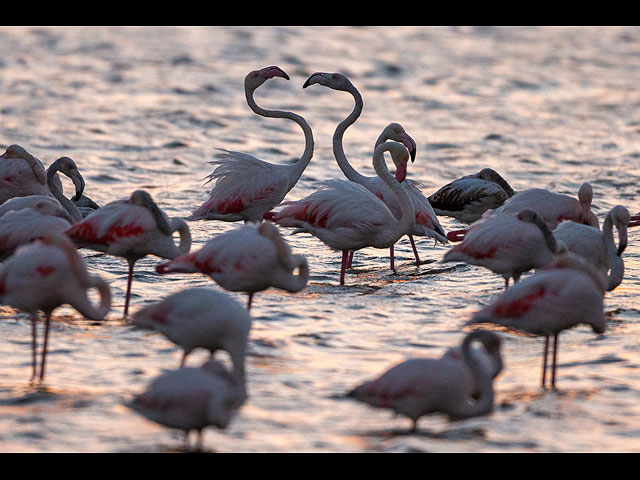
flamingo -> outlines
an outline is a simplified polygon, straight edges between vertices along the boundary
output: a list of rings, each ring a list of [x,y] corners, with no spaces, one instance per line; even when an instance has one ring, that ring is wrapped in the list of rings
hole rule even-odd
[[[359,385],[348,393],[347,397],[381,408],[388,408],[411,419],[412,425],[411,432],[416,431],[419,418],[427,414],[440,413],[446,414],[450,420],[459,420],[489,414],[494,408],[494,391],[493,387],[494,371],[484,367],[472,353],[471,344],[475,341],[481,342],[491,357],[497,361],[495,368],[499,372],[502,368],[499,336],[493,332],[479,330],[469,334],[464,338],[461,348],[463,361],[445,356],[438,358],[413,358],[396,365],[377,378]],[[472,398],[476,389],[477,399]]]
[[[36,378],[37,336],[36,328],[39,309],[45,313],[45,328],[39,376],[41,382],[44,377],[49,329],[52,312],[61,305],[69,304],[86,318],[92,320],[103,320],[110,310],[111,298],[109,287],[99,276],[90,275],[87,271],[84,261],[68,238],[61,236],[48,236],[42,240],[20,247],[15,253],[0,265],[0,304],[7,305],[30,314],[32,322],[32,378]],[[100,303],[97,307],[92,304],[87,295],[87,291],[92,288],[97,288],[100,294]]]
[[[393,213],[396,218],[400,218],[402,214],[397,198],[384,181],[378,176],[368,177],[357,172],[350,164],[345,154],[343,146],[343,137],[346,129],[354,123],[360,117],[363,107],[362,96],[352,83],[345,75],[338,73],[330,73],[318,72],[311,75],[304,84],[303,88],[316,84],[322,85],[335,90],[348,92],[354,97],[355,103],[353,111],[337,126],[333,136],[333,148],[334,156],[340,168],[348,179],[363,186],[380,198]],[[407,235],[410,241],[417,264],[421,263],[413,236],[424,236],[432,238],[443,244],[447,244],[446,234],[437,219],[436,215],[429,202],[419,189],[416,183],[406,178],[406,166],[402,166],[396,170],[396,179],[403,184],[414,205],[415,213],[415,225]],[[416,144],[399,123],[391,123],[382,131],[375,144],[374,149],[386,141],[390,140],[403,143],[411,155],[411,161],[415,161],[416,149]],[[394,271],[394,249],[393,244],[390,248],[390,268]]]
[[[224,293],[201,288],[190,288],[171,295],[161,301],[140,309],[132,316],[130,323],[137,327],[159,331],[170,340],[183,348],[184,352],[181,363],[181,367],[185,365],[186,358],[195,348],[204,348],[210,351],[212,356],[219,349],[228,352],[233,363],[235,371],[244,372],[244,360],[249,332],[251,327],[251,318],[248,312],[233,299]]]
[[[498,208],[509,198],[514,195],[514,191],[504,178],[491,168],[484,168],[479,172],[459,178],[447,184],[427,198],[437,215],[453,217],[462,222],[470,224],[481,218],[482,214],[486,211]]]
[[[542,377],[542,389],[546,386],[547,361],[550,335],[554,337],[551,385],[555,389],[557,364],[558,336],[563,331],[581,324],[590,325],[595,333],[603,334],[606,326],[603,308],[603,299],[607,284],[603,275],[585,259],[570,252],[557,257],[551,265],[513,286],[506,291],[495,301],[475,314],[467,324],[479,324],[492,323],[533,335],[545,337]]]
[[[474,223],[482,222],[487,218],[497,214],[508,213],[515,214],[521,210],[527,208],[536,211],[553,231],[560,223],[567,220],[599,227],[599,223],[597,217],[590,209],[593,197],[593,190],[589,182],[583,182],[578,191],[578,200],[570,196],[551,192],[545,189],[535,188],[519,192],[510,198],[500,207],[494,210],[489,210],[484,213],[481,219]],[[461,241],[464,237],[466,230],[457,230],[448,232],[447,237],[452,242]]]
[[[68,157],[61,157],[54,161],[46,171],[40,161],[18,145],[11,145],[0,157],[4,159],[0,164],[0,205],[13,197],[20,197],[35,196],[31,201],[35,202],[39,201],[41,196],[54,197],[69,214],[71,221],[76,222],[83,218],[82,212],[78,206],[94,203],[82,194],[86,184],[74,161]],[[76,191],[73,201],[65,197],[62,191],[62,184],[57,173],[62,172],[71,179],[74,184]]]
[[[236,372],[229,372],[223,364],[212,359],[199,367],[185,367],[165,373],[153,380],[144,392],[136,396],[127,406],[152,421],[170,428],[178,429],[185,432],[185,449],[189,450],[189,433],[194,430],[198,432],[197,451],[202,450],[202,430],[208,426],[212,425],[220,429],[225,429],[246,398],[245,379]]]
[[[200,250],[186,254],[157,266],[156,271],[161,274],[174,272],[193,273],[197,272],[205,274],[226,290],[246,292],[248,296],[247,311],[251,308],[253,295],[257,292],[273,287],[293,293],[300,291],[306,286],[309,274],[308,263],[304,256],[291,254],[290,248],[279,232],[275,225],[266,222],[259,225],[249,223],[238,229],[229,231],[216,237],[205,244]],[[292,273],[297,267],[298,275]]]
[[[210,198],[190,216],[188,220],[211,220],[255,222],[261,222],[264,214],[280,203],[286,195],[295,185],[312,158],[314,146],[312,131],[307,122],[300,116],[291,112],[264,109],[256,104],[254,97],[254,91],[267,80],[274,77],[280,77],[289,80],[289,76],[276,65],[250,72],[245,79],[245,94],[248,105],[255,113],[264,117],[291,119],[302,128],[305,138],[305,148],[301,157],[294,163],[287,165],[272,164],[258,159],[249,154],[221,149],[221,159],[209,163],[218,165],[208,177],[210,181],[215,179],[216,183],[210,193]]]
[[[25,209],[33,209],[45,215],[49,215],[59,217],[65,219],[70,223],[74,222],[69,214],[60,204],[55,198],[42,195],[31,195],[24,197],[15,197],[8,200],[1,205],[0,206],[0,217],[11,211],[17,211]]]
[[[569,250],[584,257],[606,276],[608,281],[607,291],[613,291],[622,281],[624,273],[624,263],[621,256],[627,245],[627,230],[630,220],[630,212],[624,207],[619,205],[612,208],[607,214],[603,223],[602,231],[595,227],[574,222],[562,222],[552,233],[557,240],[564,242]],[[619,237],[619,244],[616,248],[613,233],[613,225],[617,229]]]
[[[548,226],[537,213],[529,209],[522,209],[517,215],[507,214],[496,215],[481,222],[474,223],[468,230],[463,242],[453,247],[444,255],[443,262],[458,261],[487,268],[503,277],[505,281],[505,291],[508,287],[510,277],[516,283],[524,272],[546,266],[553,261],[554,255],[566,250],[566,246],[556,240]]]
[[[55,215],[51,215],[41,212],[48,212],[51,208],[51,204],[47,203],[42,203],[40,207],[28,208],[20,210],[13,210],[9,211],[0,217],[0,261],[4,261],[8,257],[14,253],[15,249],[22,245],[29,243],[37,239],[41,239],[50,234],[61,235],[72,225],[67,220]]]
[[[389,151],[396,166],[406,165],[410,156],[404,145],[396,142],[385,142],[374,149],[373,164],[376,172],[398,197],[403,216],[398,220],[383,201],[358,183],[336,179],[322,182],[319,190],[300,200],[293,202],[283,202],[284,208],[276,213],[271,213],[267,218],[284,227],[296,227],[317,237],[332,249],[342,251],[340,285],[344,285],[345,273],[348,262],[349,252],[367,247],[388,248],[411,229],[415,222],[415,211],[413,203],[400,182],[389,172],[384,160],[384,152]]]
[[[74,224],[65,232],[80,248],[87,248],[123,258],[128,262],[129,267],[124,312],[125,318],[128,313],[134,266],[135,262],[149,254],[164,258],[172,259],[188,252],[191,245],[191,237],[188,225],[183,220],[176,218],[169,219],[160,209],[146,191],[136,190],[129,198],[112,202],[95,211],[81,221]],[[180,244],[176,246],[171,235],[177,231],[180,236]]]

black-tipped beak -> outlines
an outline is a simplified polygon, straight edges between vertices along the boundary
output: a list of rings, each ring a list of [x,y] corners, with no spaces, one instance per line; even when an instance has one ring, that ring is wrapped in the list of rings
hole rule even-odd
[[[315,81],[311,82],[311,81],[315,76],[319,76],[323,74],[319,72],[316,72],[311,75],[308,78],[304,83],[302,88],[304,89],[313,84],[317,82]]]
[[[269,66],[271,67],[266,67],[261,71],[263,76],[267,79],[275,77],[280,77],[290,81],[290,77],[280,67],[276,66]]]
[[[83,193],[85,187],[85,183],[83,178],[78,172],[78,176],[71,177],[75,187],[75,195],[72,199],[73,203],[79,201]]]

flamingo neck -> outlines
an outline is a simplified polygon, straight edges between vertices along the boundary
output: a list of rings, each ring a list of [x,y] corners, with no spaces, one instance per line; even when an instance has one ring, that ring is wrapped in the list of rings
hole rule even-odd
[[[178,255],[183,255],[189,252],[191,246],[192,240],[189,227],[185,221],[181,219],[177,218],[172,218],[169,220],[170,228],[172,233],[177,231],[179,233],[180,239],[179,245],[177,247]]]
[[[245,89],[245,94],[247,103],[252,110],[257,114],[264,117],[273,118],[283,118],[291,120],[298,124],[302,128],[305,138],[305,148],[301,157],[289,167],[292,171],[290,189],[294,186],[308,165],[313,155],[314,147],[314,143],[313,134],[310,126],[303,117],[292,112],[277,110],[268,110],[261,107],[257,104],[254,98],[254,89]]]
[[[300,255],[291,255],[289,262],[292,266],[292,270],[286,273],[281,283],[281,288],[293,293],[297,292],[303,289],[307,284],[309,276],[309,267],[306,258]],[[297,268],[299,273],[296,275],[292,272]]]
[[[53,196],[69,214],[73,223],[80,222],[83,218],[82,213],[72,201],[65,197],[62,191],[58,185],[60,181],[57,175],[59,168],[55,161],[49,168],[46,173],[46,179],[49,190]]]
[[[464,339],[461,349],[464,362],[472,373],[475,383],[478,387],[478,400],[472,403],[467,400],[462,407],[456,413],[455,418],[465,418],[473,416],[482,415],[492,411],[494,402],[493,377],[492,372],[487,372],[482,366],[476,357],[472,354],[471,347],[472,342],[478,338],[472,333]],[[500,362],[498,370],[502,369],[501,359],[497,358]]]
[[[548,225],[540,217],[536,216],[535,221],[536,226],[540,229],[545,239],[546,244],[549,250],[554,254],[559,253],[559,245],[552,232]]]
[[[615,244],[613,232],[613,220],[610,211],[605,218],[603,225],[602,232],[603,238],[607,252],[610,268],[607,280],[607,291],[610,291],[614,289],[622,282],[624,274],[624,263],[620,255],[622,252],[618,253],[619,249]],[[619,235],[622,236],[622,233],[619,228]]]
[[[346,177],[351,181],[361,184],[366,183],[366,177],[355,170],[349,162],[345,154],[343,146],[343,137],[345,132],[348,127],[355,123],[361,114],[363,109],[363,102],[362,97],[358,90],[351,84],[346,91],[354,97],[355,104],[354,108],[350,114],[341,122],[337,126],[333,136],[333,150],[334,156],[340,168]]]

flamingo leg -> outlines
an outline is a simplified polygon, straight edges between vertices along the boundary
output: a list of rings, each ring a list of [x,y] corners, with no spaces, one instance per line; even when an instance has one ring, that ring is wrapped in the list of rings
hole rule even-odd
[[[32,379],[36,377],[37,363],[37,324],[38,316],[35,312],[32,316]]]
[[[555,334],[554,339],[553,355],[552,368],[551,388],[555,389],[556,372],[557,364],[557,356],[558,342],[558,338],[559,334]]]
[[[249,311],[251,307],[252,303],[252,301],[254,293],[252,292],[253,293],[249,293],[248,298],[247,311]]]
[[[44,335],[42,355],[41,360],[40,373],[39,377],[42,382],[44,375],[45,370],[46,356],[48,343],[49,327],[50,327],[51,313],[49,312],[45,312],[45,330]]]
[[[180,365],[180,368],[184,367],[187,355],[186,351],[183,351],[183,354]]]
[[[124,314],[125,318],[128,314],[128,311],[130,299],[131,289],[133,276],[133,272],[135,261],[128,261],[129,267],[127,285],[126,296],[125,301]]]
[[[353,250],[349,252],[349,255],[347,268],[351,268],[355,251],[353,251]]]
[[[201,452],[203,448],[203,432],[201,428],[199,431],[198,429],[197,435],[196,450],[197,452]]]
[[[390,248],[390,266],[391,270],[395,271],[395,263],[394,252],[394,248],[393,244]]]
[[[416,260],[416,264],[419,265],[420,265],[421,261],[416,247],[415,242],[412,235],[409,234],[407,235],[410,241],[413,251]]]
[[[545,388],[546,378],[547,363],[548,351],[549,338],[547,335],[545,338],[545,342],[543,359],[542,380],[542,386],[543,390]]]
[[[342,259],[340,277],[340,285],[344,285],[345,277],[346,266],[348,261],[349,251],[347,250],[343,250],[342,253]]]
[[[508,289],[509,285],[509,278],[505,278],[505,292]]]

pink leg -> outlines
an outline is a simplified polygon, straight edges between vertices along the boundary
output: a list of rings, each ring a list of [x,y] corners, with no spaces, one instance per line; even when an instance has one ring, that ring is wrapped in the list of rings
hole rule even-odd
[[[508,289],[509,285],[509,278],[505,278],[505,292]]]
[[[249,293],[248,298],[247,310],[249,311],[251,307],[252,303],[252,300],[254,293]]]
[[[393,244],[390,248],[390,268],[395,271],[395,264],[394,251],[394,247]]]
[[[351,250],[349,253],[348,263],[347,268],[351,268],[355,251]]]
[[[340,277],[340,285],[344,285],[345,277],[346,266],[348,261],[349,251],[343,249],[342,254],[342,259]]]
[[[555,389],[556,372],[557,364],[557,359],[558,339],[558,335],[560,334],[556,334],[554,337],[553,361],[552,364],[552,374],[551,385],[552,389]]]
[[[183,354],[180,366],[181,368],[184,367],[186,360],[187,354],[185,350],[183,353]]]
[[[412,235],[408,235],[413,251],[416,260],[416,264],[420,265],[421,260],[420,260],[418,252]]]
[[[543,359],[542,384],[542,388],[544,389],[545,388],[546,380],[547,360],[548,354],[548,350],[549,338],[547,335],[545,338],[544,354]]]
[[[33,313],[32,318],[32,379],[36,378],[37,372],[36,374],[37,366],[37,325],[38,315]]]
[[[44,377],[46,358],[47,349],[48,345],[48,339],[49,329],[50,325],[51,313],[45,313],[45,320],[46,318],[43,346],[41,362],[40,373],[39,377],[42,382]]]
[[[130,299],[131,289],[133,275],[134,263],[136,262],[129,261],[129,267],[127,287],[126,294],[124,312],[124,313],[125,318],[128,314],[128,311]]]

